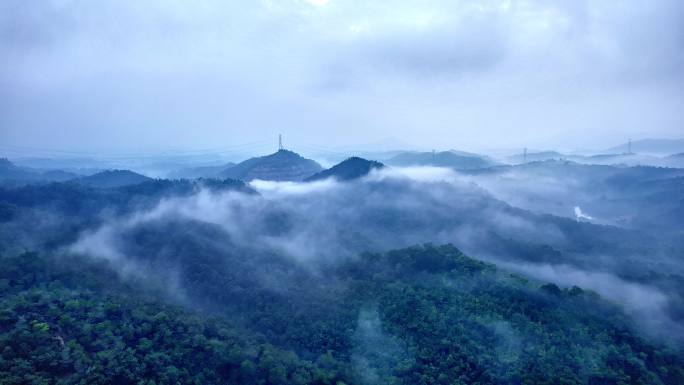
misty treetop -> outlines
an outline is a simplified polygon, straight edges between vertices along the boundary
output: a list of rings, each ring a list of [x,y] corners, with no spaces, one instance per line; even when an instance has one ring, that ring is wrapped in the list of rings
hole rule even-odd
[[[211,306],[181,308],[182,299],[173,299],[136,279],[120,281],[106,263],[72,257],[61,259],[31,253],[3,259],[0,327],[2,346],[0,369],[3,384],[39,383],[252,383],[258,384],[423,383],[570,383],[679,384],[684,378],[682,360],[675,352],[646,342],[618,308],[579,288],[561,289],[554,285],[529,281],[463,255],[455,247],[427,245],[382,253],[370,253],[325,267],[322,275],[305,273],[291,261],[272,256],[248,263],[236,255],[222,264],[206,265],[206,260],[187,260],[180,272],[207,269],[196,279],[180,282],[189,298],[213,293]],[[293,280],[276,286],[259,274],[270,271]],[[231,273],[234,264],[257,263],[260,268],[240,269],[241,277]],[[195,245],[187,253],[198,254]],[[232,294],[220,298],[221,290]]]

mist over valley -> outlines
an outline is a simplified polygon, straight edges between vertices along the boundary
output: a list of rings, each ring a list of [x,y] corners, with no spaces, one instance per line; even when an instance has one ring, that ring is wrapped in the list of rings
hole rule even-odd
[[[0,5],[0,385],[41,384],[159,385],[164,384],[344,385],[551,384],[684,384],[684,146],[683,131],[684,8],[681,1],[399,1],[295,0],[247,2],[20,1],[7,0]]]

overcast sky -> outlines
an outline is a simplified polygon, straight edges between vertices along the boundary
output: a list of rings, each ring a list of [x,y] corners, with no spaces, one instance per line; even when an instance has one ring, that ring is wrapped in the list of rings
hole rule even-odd
[[[300,0],[225,1],[121,0],[80,1],[60,0],[4,0],[0,2],[0,143],[4,145],[71,150],[150,150],[220,148],[274,140],[281,132],[295,150],[297,145],[333,147],[394,139],[417,147],[472,149],[504,147],[600,148],[623,142],[628,138],[684,137],[684,0],[560,0],[498,1],[416,0],[396,1]]]

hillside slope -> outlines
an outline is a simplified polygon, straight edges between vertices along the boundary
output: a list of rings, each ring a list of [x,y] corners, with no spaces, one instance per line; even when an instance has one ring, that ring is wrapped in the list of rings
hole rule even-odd
[[[345,260],[322,268],[323,277],[283,257],[264,254],[246,260],[239,251],[213,255],[182,232],[173,232],[182,236],[171,244],[177,258],[174,266],[154,255],[148,262],[153,269],[176,268],[186,296],[209,299],[212,317],[200,310],[167,304],[154,294],[154,281],[134,278],[122,285],[104,262],[75,259],[66,264],[33,254],[2,260],[6,268],[1,270],[0,341],[3,346],[0,374],[6,384],[33,382],[136,383],[143,381],[215,384],[223,383],[294,384],[440,383],[454,377],[461,383],[502,384],[535,383],[645,383],[681,384],[684,379],[682,356],[642,340],[618,310],[580,288],[561,289],[554,285],[531,282],[466,256],[452,246],[420,246],[378,254],[363,254],[356,260]],[[279,277],[278,287],[261,275],[265,270]],[[147,248],[157,241],[149,233],[141,238]],[[160,228],[165,234],[174,228]],[[190,240],[190,249],[181,245]]]
[[[278,181],[300,181],[322,170],[322,168],[317,162],[305,158],[294,152],[287,150],[280,150],[273,154],[249,159],[225,170],[218,175],[221,177],[250,181],[256,179]]]

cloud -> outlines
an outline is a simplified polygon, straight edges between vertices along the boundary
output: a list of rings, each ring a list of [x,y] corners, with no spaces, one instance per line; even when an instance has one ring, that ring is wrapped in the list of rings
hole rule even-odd
[[[369,180],[380,181],[387,179],[409,179],[418,182],[438,182],[461,183],[461,178],[451,169],[440,167],[398,167],[386,168],[379,170],[372,170],[372,171],[368,178]]]
[[[343,183],[331,179],[312,183],[254,181],[250,184],[259,194],[202,190],[192,196],[164,199],[153,209],[112,220],[100,228],[83,234],[69,251],[109,260],[119,267],[124,275],[143,273],[138,279],[165,271],[137,262],[151,258],[170,264],[173,272],[174,247],[165,244],[137,245],[139,232],[149,228],[172,237],[175,230],[184,242],[194,240],[210,255],[218,257],[227,252],[245,255],[275,254],[297,261],[299,266],[314,271],[322,264],[356,256],[363,251],[384,251],[429,242],[437,244],[453,243],[469,255],[496,262],[507,268],[542,280],[588,288],[625,307],[629,313],[650,329],[659,330],[673,322],[669,316],[670,293],[653,281],[654,286],[632,282],[617,275],[633,272],[633,267],[669,274],[673,272],[670,261],[653,253],[650,261],[623,251],[616,245],[601,246],[608,236],[623,236],[627,233],[583,223],[535,215],[511,207],[495,199],[485,190],[450,170],[435,168],[388,168],[376,171],[361,179]],[[172,275],[158,281],[176,283],[179,278]],[[614,252],[614,256],[596,254],[597,250]],[[589,249],[582,249],[580,244],[590,244]],[[548,264],[531,263],[542,260]]]
[[[574,212],[577,220],[578,221],[582,220],[580,219],[593,220],[593,217],[590,216],[583,212],[579,206],[575,206],[574,208]]]
[[[453,241],[459,232],[466,228],[493,228],[538,236],[535,228],[524,219],[499,212],[506,206],[502,203],[494,200],[482,189],[474,185],[460,181],[451,170],[437,168],[387,168],[373,173],[363,179],[347,183],[341,183],[330,179],[311,183],[253,181],[250,185],[260,193],[253,195],[233,191],[219,193],[203,190],[189,197],[164,199],[152,210],[138,213],[129,218],[123,218],[86,237],[86,241],[79,242],[79,251],[98,254],[105,250],[119,247],[110,233],[114,229],[121,234],[142,224],[172,218],[179,218],[218,225],[235,241],[245,246],[256,245],[268,245],[299,260],[326,259],[352,255],[368,249],[388,249],[432,241],[442,243]],[[114,251],[107,251],[105,257],[119,254]]]
[[[360,375],[365,384],[377,384],[392,374],[392,370],[402,362],[413,362],[414,358],[410,356],[403,341],[383,331],[382,323],[377,309],[362,309],[359,314],[353,340],[355,344],[351,359],[355,369]]]
[[[329,2],[329,0],[306,0],[308,3],[314,6],[319,7],[327,5]]]
[[[677,321],[672,318],[669,313],[670,299],[668,295],[657,288],[643,284],[626,281],[609,272],[584,270],[568,265],[513,263],[500,260],[496,263],[505,268],[543,281],[552,282],[564,287],[576,286],[594,291],[606,299],[623,306],[627,313],[638,321],[650,334],[665,338],[682,338],[684,334],[684,327]]]
[[[224,143],[246,143],[272,136],[286,127],[291,143],[334,141],[340,144],[359,144],[391,135],[423,146],[476,147],[568,144],[578,146],[588,141],[611,144],[615,137],[676,136],[683,121],[679,109],[683,95],[678,87],[684,69],[682,3],[674,0],[638,1],[583,1],[560,3],[543,0],[418,1],[406,0],[397,2],[305,1],[301,0],[235,3],[207,0],[197,3],[150,1],[142,3],[129,0],[92,3],[63,0],[32,2],[9,0],[0,5],[0,101],[0,120],[3,141],[15,145],[89,149],[98,148],[204,147]]]
[[[303,195],[315,192],[323,192],[332,188],[334,188],[337,182],[331,179],[326,180],[316,181],[309,183],[285,182],[258,180],[254,180],[249,183],[251,187],[252,187],[263,194],[277,194],[290,195]]]

